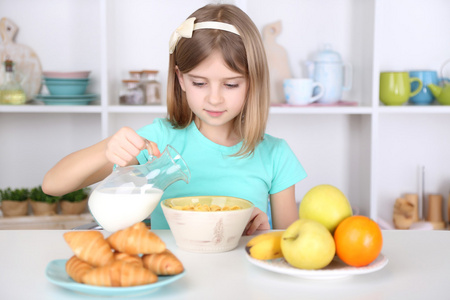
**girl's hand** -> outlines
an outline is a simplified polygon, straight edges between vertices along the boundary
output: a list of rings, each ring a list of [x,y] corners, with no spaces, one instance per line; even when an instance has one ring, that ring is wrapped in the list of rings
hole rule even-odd
[[[156,144],[145,139],[140,136],[132,129],[128,127],[123,127],[111,137],[107,143],[105,155],[109,161],[120,166],[126,166],[136,164],[138,163],[136,157],[142,150],[147,149],[151,155],[152,154],[158,157],[161,155]]]
[[[266,214],[259,209],[255,207],[250,218],[250,220],[245,229],[244,232],[245,235],[251,235],[257,230],[270,230],[270,225],[269,223],[267,214]]]

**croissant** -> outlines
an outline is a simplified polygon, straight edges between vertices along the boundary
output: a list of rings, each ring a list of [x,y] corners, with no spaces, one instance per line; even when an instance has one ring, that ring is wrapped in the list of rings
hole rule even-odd
[[[75,281],[80,283],[82,282],[82,278],[87,272],[91,271],[94,267],[86,262],[80,259],[74,255],[66,262],[66,264],[65,268],[68,275]]]
[[[149,254],[143,255],[142,260],[145,267],[153,272],[158,275],[175,275],[183,272],[184,268],[182,264],[174,254],[167,248],[164,252],[156,254]]]
[[[117,251],[135,255],[140,254],[145,254],[160,253],[166,249],[165,243],[155,234],[147,229],[145,223],[141,222],[122,230],[120,230],[110,235],[107,239],[112,248]]]
[[[108,265],[91,270],[82,277],[82,282],[88,284],[97,286],[118,287],[134,286],[148,284],[156,282],[158,279],[157,275],[144,267],[140,267],[121,261],[115,261]]]
[[[94,266],[94,267],[103,266],[110,263],[114,261],[113,253],[111,247],[100,232],[96,231],[71,231],[64,233],[64,238],[76,256],[80,259]]]
[[[114,255],[114,259],[116,260],[123,261],[128,263],[133,264],[137,266],[143,267],[143,263],[141,257],[137,255],[133,255],[121,252],[115,252]]]

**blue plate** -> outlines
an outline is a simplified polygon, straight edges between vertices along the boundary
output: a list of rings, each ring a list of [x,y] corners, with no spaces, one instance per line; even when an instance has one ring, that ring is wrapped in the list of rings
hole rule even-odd
[[[129,287],[102,287],[78,283],[69,277],[65,270],[67,259],[52,260],[47,266],[45,273],[48,280],[52,283],[61,287],[78,292],[91,295],[102,296],[134,296],[146,294],[154,291],[179,279],[185,275],[185,271],[177,275],[169,276],[158,276],[158,281],[152,284]]]
[[[48,105],[86,105],[95,100],[96,100],[98,95],[94,94],[74,95],[42,95],[40,94],[35,96],[35,99],[39,100],[43,102]]]
[[[49,95],[39,94],[35,96],[38,99],[55,100],[59,100],[78,99],[86,99],[95,98],[99,95],[95,94],[91,94],[75,95]]]
[[[60,100],[42,99],[41,101],[45,103],[43,104],[50,105],[87,105],[95,99],[86,100],[84,99],[76,99]]]

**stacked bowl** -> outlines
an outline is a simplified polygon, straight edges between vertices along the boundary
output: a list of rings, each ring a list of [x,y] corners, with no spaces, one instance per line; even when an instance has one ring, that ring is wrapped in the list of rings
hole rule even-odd
[[[38,95],[36,99],[42,100],[45,104],[52,105],[85,105],[96,99],[96,95],[92,94],[86,94],[86,90],[90,80],[89,77],[91,71],[63,72],[43,71],[43,82],[46,86],[50,94],[48,95]]]

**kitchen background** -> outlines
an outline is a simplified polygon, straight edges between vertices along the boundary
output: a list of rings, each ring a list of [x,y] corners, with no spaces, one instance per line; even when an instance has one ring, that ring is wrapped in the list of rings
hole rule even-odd
[[[450,106],[436,105],[419,106],[415,105],[385,106],[379,101],[379,75],[380,71],[439,70],[445,61],[450,58],[450,41],[448,37],[450,0],[434,0],[240,0],[224,2],[234,3],[247,12],[261,31],[268,24],[281,20],[282,30],[275,41],[287,50],[290,71],[293,77],[307,77],[306,61],[312,60],[323,44],[328,42],[353,68],[352,90],[343,93],[343,100],[356,102],[357,106],[293,107],[272,107],[267,132],[287,140],[307,171],[309,177],[296,185],[297,202],[313,186],[326,183],[337,186],[347,195],[354,208],[376,220],[383,219],[392,224],[393,205],[396,199],[406,193],[420,193],[421,167],[425,167],[425,194],[441,194],[444,198],[445,216],[450,187],[450,164],[448,159],[450,146]],[[137,129],[165,115],[165,95],[168,60],[168,41],[171,33],[192,11],[210,2],[201,0],[181,1],[128,0],[0,0],[0,18],[6,17],[20,27],[14,42],[31,47],[39,58],[43,71],[91,70],[88,92],[99,95],[99,100],[85,106],[21,105],[0,105],[0,188],[34,187],[41,184],[43,176],[59,159],[72,152],[95,143],[125,126]],[[161,106],[119,106],[121,80],[129,77],[129,70],[158,69],[163,93]]]

